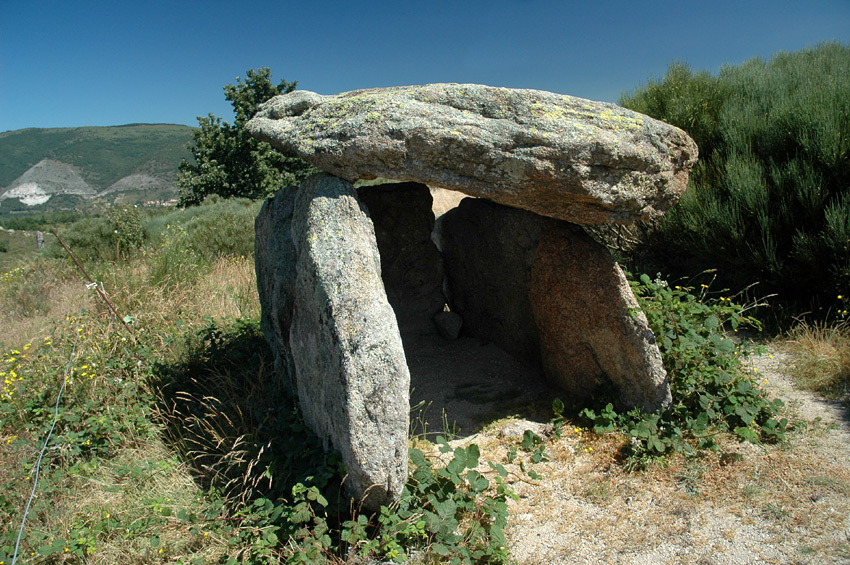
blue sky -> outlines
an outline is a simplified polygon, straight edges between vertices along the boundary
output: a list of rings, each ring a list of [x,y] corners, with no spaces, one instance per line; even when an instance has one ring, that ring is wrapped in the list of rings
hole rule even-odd
[[[792,51],[833,39],[850,45],[850,0],[766,1],[571,1],[517,0],[405,2],[401,0],[369,2],[314,0],[243,3],[232,1],[69,1],[0,0],[0,132],[27,127],[61,127],[159,122],[197,125],[196,116],[212,113],[231,121],[232,111],[221,89],[251,68],[269,66],[275,79],[297,80],[299,88],[329,94],[361,88],[440,82],[468,82],[519,88],[535,88],[610,102],[652,77],[661,77],[672,60],[686,61],[694,68],[715,72],[724,64],[737,64],[756,56],[768,58],[779,50]]]

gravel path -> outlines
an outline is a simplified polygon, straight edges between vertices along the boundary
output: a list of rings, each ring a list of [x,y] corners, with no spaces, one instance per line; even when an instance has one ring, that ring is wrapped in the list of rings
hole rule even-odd
[[[791,358],[774,350],[750,360],[765,390],[786,402],[789,419],[799,422],[785,446],[761,446],[728,442],[719,450],[694,459],[678,458],[644,472],[628,473],[614,458],[621,439],[614,436],[600,438],[586,430],[570,429],[546,448],[553,460],[534,466],[541,480],[517,480],[513,485],[521,499],[511,503],[508,536],[514,558],[521,564],[589,563],[654,564],[679,563],[724,564],[774,563],[850,563],[850,430],[847,413],[840,404],[826,402],[796,388],[784,370]],[[543,423],[514,419],[500,422],[458,442],[476,441],[482,448],[483,459],[506,461],[507,448],[527,428],[543,432]]]

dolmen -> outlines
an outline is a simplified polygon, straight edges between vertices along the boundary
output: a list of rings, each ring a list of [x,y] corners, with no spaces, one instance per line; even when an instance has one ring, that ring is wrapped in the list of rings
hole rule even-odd
[[[296,397],[308,426],[340,453],[347,468],[346,491],[371,511],[398,498],[407,477],[410,378],[399,327],[434,332],[435,321],[444,335],[464,334],[486,340],[540,371],[573,402],[581,402],[600,390],[613,391],[621,406],[654,411],[671,403],[669,384],[655,339],[624,275],[608,250],[585,233],[581,224],[628,223],[661,215],[681,196],[698,153],[695,143],[680,129],[618,106],[547,92],[461,83],[357,90],[329,97],[300,90],[270,99],[246,126],[252,135],[289,154],[295,154],[323,171],[267,199],[256,220],[256,267],[264,333],[275,354],[275,370]],[[436,231],[429,186],[472,195],[442,217]],[[356,180],[393,179],[392,183],[354,188]]]

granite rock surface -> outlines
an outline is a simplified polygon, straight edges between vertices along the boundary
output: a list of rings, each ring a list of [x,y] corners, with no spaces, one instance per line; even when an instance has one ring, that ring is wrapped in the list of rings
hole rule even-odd
[[[683,193],[698,152],[693,140],[677,128],[615,105],[537,90],[499,88],[472,84],[433,84],[427,85],[359,90],[326,97],[309,91],[296,91],[270,99],[247,125],[249,132],[284,151],[295,154],[323,170],[348,180],[383,178],[419,182],[431,186],[454,190],[574,223],[627,223],[664,213]]]
[[[374,510],[397,499],[407,479],[407,438],[409,419],[409,373],[395,315],[388,301],[381,278],[381,265],[372,222],[354,187],[345,180],[319,173],[301,183],[295,197],[290,231],[295,253],[295,275],[289,343],[299,405],[308,424],[327,444],[339,450],[347,469],[346,490],[368,510]]]

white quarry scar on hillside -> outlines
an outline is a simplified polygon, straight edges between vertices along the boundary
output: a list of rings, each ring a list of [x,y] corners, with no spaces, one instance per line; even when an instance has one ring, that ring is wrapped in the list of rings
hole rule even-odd
[[[52,196],[48,194],[35,183],[24,183],[8,191],[4,194],[4,198],[17,198],[23,204],[30,206],[42,204],[48,201]]]

